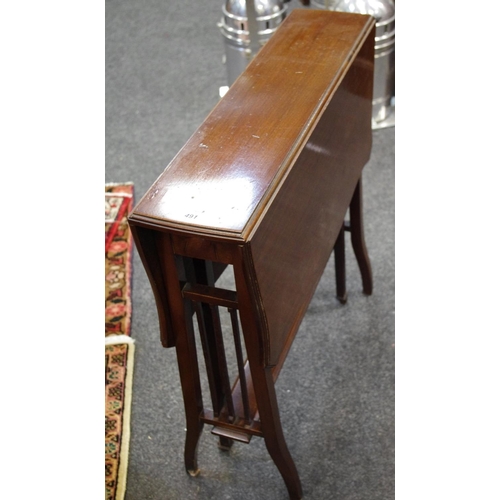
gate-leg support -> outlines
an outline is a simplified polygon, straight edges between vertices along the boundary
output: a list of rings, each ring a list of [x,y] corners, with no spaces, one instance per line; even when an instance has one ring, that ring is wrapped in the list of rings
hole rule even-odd
[[[362,187],[360,178],[353,195],[350,205],[350,220],[351,240],[354,252],[361,272],[363,287],[363,293],[367,295],[372,295],[373,287],[372,271],[367,249],[365,244],[363,223],[362,200]]]

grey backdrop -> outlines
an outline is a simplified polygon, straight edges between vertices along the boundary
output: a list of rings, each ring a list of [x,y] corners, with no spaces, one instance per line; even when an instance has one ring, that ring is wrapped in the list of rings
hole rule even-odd
[[[368,298],[361,293],[361,279],[349,244],[347,248],[348,303],[343,307],[335,298],[333,261],[327,267],[276,385],[285,435],[300,474],[305,499],[386,500],[394,496],[394,128],[374,131],[372,156],[364,171],[365,234],[373,268],[374,294]],[[106,182],[134,182],[137,202],[219,100],[218,88],[226,84],[222,38],[216,25],[221,16],[222,0],[106,0]],[[132,297],[133,313],[131,334],[136,342],[130,449],[126,500],[243,499],[288,499],[286,488],[261,439],[255,437],[249,445],[236,443],[228,454],[217,450],[217,440],[206,427],[199,446],[200,477],[190,478],[183,467],[184,415],[175,352],[161,347],[153,295],[138,255],[134,250]],[[302,8],[297,0],[293,0],[289,8]]]

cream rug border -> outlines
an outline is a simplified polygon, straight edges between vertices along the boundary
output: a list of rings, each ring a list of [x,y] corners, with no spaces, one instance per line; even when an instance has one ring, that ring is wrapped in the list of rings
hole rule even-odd
[[[127,365],[127,370],[125,382],[124,407],[122,433],[122,439],[120,453],[120,462],[117,477],[117,486],[115,500],[123,500],[125,495],[127,480],[130,434],[131,408],[131,403],[133,375],[135,348],[135,340],[126,335],[112,335],[105,338],[105,345],[128,344]]]
[[[108,335],[105,339],[105,344],[107,345],[120,344],[134,344],[135,340],[129,336],[124,334],[120,334],[116,335]]]
[[[133,185],[135,183],[128,181],[130,182],[115,182],[105,183],[105,188],[107,187],[124,186],[126,185],[127,186]]]

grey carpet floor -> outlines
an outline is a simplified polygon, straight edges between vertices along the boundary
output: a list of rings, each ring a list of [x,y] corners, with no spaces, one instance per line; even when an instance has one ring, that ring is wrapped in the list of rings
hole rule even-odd
[[[364,171],[365,234],[373,268],[374,292],[369,298],[362,294],[360,277],[350,245],[347,249],[348,304],[342,306],[335,298],[333,262],[329,262],[276,385],[285,437],[301,478],[305,499],[386,500],[395,497],[394,438],[394,275],[394,128],[374,131],[372,156]],[[218,101],[218,88],[226,84],[222,38],[216,25],[221,16],[222,0],[106,0],[106,182],[134,182],[137,201],[148,189]],[[132,296],[133,302],[132,335],[136,341],[129,464],[126,500],[243,499],[288,499],[285,487],[261,440],[255,437],[249,445],[236,443],[229,453],[221,452],[207,427],[199,445],[200,476],[191,479],[183,467],[184,415],[175,352],[161,347],[152,291],[139,258],[134,251]],[[296,0],[290,3],[291,8],[302,8]]]

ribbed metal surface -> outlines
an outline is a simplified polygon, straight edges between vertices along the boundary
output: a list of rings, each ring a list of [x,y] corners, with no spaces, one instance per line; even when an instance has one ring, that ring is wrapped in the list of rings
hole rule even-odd
[[[228,85],[230,86],[243,71],[258,49],[267,42],[285,18],[287,13],[287,8],[283,0],[254,0],[255,19],[247,17],[247,0],[227,0],[222,8],[223,15],[221,20],[218,24],[222,35],[225,48],[225,58],[228,74]]]
[[[373,119],[375,126],[385,121],[394,110],[392,102],[395,95],[395,3],[391,0],[311,0],[311,8],[372,15],[376,20],[374,89],[373,98]]]

